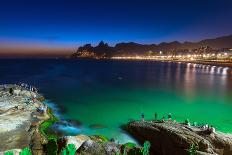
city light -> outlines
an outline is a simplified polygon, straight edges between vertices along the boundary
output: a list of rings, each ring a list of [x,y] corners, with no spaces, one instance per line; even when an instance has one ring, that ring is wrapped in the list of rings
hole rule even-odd
[[[221,60],[232,59],[232,54],[226,52],[215,54],[216,53],[199,54],[188,54],[170,55],[166,55],[161,51],[160,50],[159,55],[157,55],[151,56],[153,55],[145,56],[147,55],[143,56],[139,55],[133,56],[115,56],[110,59],[122,59],[127,60],[125,59],[132,60],[132,59],[139,60],[167,60],[171,61],[174,60],[185,61],[192,60],[190,61],[195,61],[208,60],[206,59],[213,61],[211,60],[217,61]],[[162,52],[162,56],[161,54]]]

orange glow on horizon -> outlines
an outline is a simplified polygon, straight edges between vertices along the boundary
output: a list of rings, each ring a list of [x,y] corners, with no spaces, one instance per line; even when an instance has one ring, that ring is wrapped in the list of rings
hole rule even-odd
[[[5,56],[21,56],[19,57],[28,56],[37,56],[41,57],[46,56],[67,56],[75,52],[77,48],[78,47],[74,47],[68,44],[64,44],[56,42],[40,42],[32,40],[30,41],[22,41],[14,40],[0,39],[0,57]]]
[[[67,56],[75,52],[75,49],[69,48],[55,48],[37,47],[19,47],[20,48],[14,47],[0,47],[0,57],[3,56],[22,56],[20,57],[27,56],[37,56],[41,57],[52,56]]]

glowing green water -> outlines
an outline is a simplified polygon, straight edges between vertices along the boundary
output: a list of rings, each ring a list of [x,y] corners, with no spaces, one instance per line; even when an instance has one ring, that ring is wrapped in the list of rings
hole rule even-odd
[[[108,79],[112,71],[105,73],[98,70],[100,78],[96,77],[95,76],[94,81],[82,86],[82,89],[76,89],[72,88],[73,92],[67,91],[69,97],[64,100],[60,99],[67,109],[66,117],[79,120],[84,123],[85,127],[82,132],[89,134],[103,134],[109,137],[119,138],[121,141],[125,141],[125,135],[120,133],[119,126],[132,119],[140,119],[140,114],[145,113],[145,119],[153,119],[155,111],[157,113],[159,118],[166,117],[168,113],[172,113],[173,119],[181,122],[188,118],[191,122],[195,121],[199,123],[207,123],[216,127],[218,130],[226,132],[232,132],[232,110],[230,85],[231,81],[229,69],[219,68],[208,69],[203,67],[183,64],[163,64],[152,64],[151,62],[147,62],[147,64],[139,64],[135,62],[131,62],[132,67],[127,67],[118,71],[118,75],[112,77],[112,79]],[[100,124],[107,127],[103,129],[91,129],[87,127],[92,124]],[[133,68],[133,72],[129,71]]]
[[[87,96],[81,95],[82,97],[77,100],[72,99],[65,103],[68,105],[73,105],[67,109],[68,113],[67,115],[71,118],[75,118],[82,121],[87,125],[96,124],[102,124],[107,126],[108,128],[101,130],[88,130],[83,132],[92,134],[95,133],[100,133],[105,134],[110,137],[115,137],[118,133],[116,132],[119,125],[124,123],[131,119],[140,119],[141,112],[145,112],[145,119],[154,119],[154,113],[157,112],[160,119],[163,116],[167,116],[168,113],[172,113],[174,119],[179,121],[183,121],[188,117],[192,122],[195,121],[201,123],[207,123],[211,124],[215,126],[222,131],[231,132],[232,126],[232,121],[231,116],[232,112],[232,108],[230,104],[226,104],[224,100],[220,99],[216,96],[207,96],[199,94],[197,98],[189,96],[185,93],[181,94],[177,94],[173,92],[169,92],[160,90],[145,90],[147,89],[136,90],[126,89],[122,90],[109,89],[96,93],[91,93]],[[77,102],[84,103],[76,105]]]
[[[189,64],[183,64],[163,62],[111,61],[48,60],[39,60],[41,61],[17,62],[17,65],[9,64],[4,67],[0,68],[0,72],[4,72],[4,76],[0,78],[4,83],[11,83],[16,81],[16,80],[34,84],[45,94],[45,96],[55,103],[61,106],[61,110],[65,110],[60,114],[65,118],[82,121],[81,133],[92,134],[103,134],[110,138],[115,138],[123,142],[127,141],[128,137],[120,131],[119,126],[132,119],[140,119],[140,114],[145,113],[145,119],[153,119],[155,111],[160,118],[171,112],[174,120],[183,121],[188,118],[191,122],[195,121],[199,123],[207,123],[216,127],[219,131],[232,132],[232,69],[226,68]],[[106,127],[102,129],[93,129],[88,126],[94,124],[99,124]],[[10,72],[6,74],[7,70],[16,69],[15,73]],[[25,74],[30,75],[25,77]]]

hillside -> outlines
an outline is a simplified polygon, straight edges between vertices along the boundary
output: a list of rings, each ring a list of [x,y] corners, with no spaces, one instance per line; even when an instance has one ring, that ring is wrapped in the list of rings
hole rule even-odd
[[[100,58],[113,56],[118,55],[133,55],[138,54],[140,55],[147,54],[149,50],[151,52],[156,53],[160,51],[173,51],[188,50],[195,49],[199,48],[203,46],[208,46],[212,48],[213,49],[232,48],[232,35],[228,35],[230,36],[217,37],[219,38],[211,39],[207,39],[197,42],[186,42],[182,43],[177,41],[169,42],[163,42],[159,44],[140,44],[132,42],[126,43],[119,43],[114,46],[115,47],[110,47],[108,44],[101,41],[98,45],[94,47],[90,44],[87,44],[78,48],[77,52],[71,55],[73,56],[71,57],[96,57]]]

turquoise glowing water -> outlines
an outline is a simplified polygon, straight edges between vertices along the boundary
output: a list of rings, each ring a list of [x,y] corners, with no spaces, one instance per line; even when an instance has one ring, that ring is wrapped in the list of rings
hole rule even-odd
[[[103,134],[110,138],[114,138],[124,142],[131,139],[120,130],[119,126],[128,121],[134,119],[140,119],[140,114],[145,113],[145,119],[153,119],[155,111],[160,118],[171,112],[174,120],[183,121],[188,118],[191,122],[195,121],[199,123],[207,123],[214,126],[219,130],[226,132],[232,132],[232,70],[228,68],[217,67],[201,65],[164,62],[138,61],[106,61],[84,60],[52,60],[1,60],[0,65],[0,76],[1,83],[8,83],[23,82],[30,83],[38,87],[45,96],[60,107],[60,113],[61,117],[80,121],[82,125],[76,132],[88,134]],[[88,125],[99,124],[106,127],[102,129],[92,129]],[[67,130],[74,130],[70,126]]]

